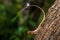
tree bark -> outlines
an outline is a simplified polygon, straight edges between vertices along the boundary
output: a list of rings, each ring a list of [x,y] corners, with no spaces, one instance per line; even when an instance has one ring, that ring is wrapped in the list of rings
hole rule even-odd
[[[46,15],[46,17],[44,21],[41,26],[38,27],[40,27],[38,31],[38,34],[36,34],[35,40],[60,40],[60,0],[56,0],[54,4],[53,3],[52,7],[50,7]]]

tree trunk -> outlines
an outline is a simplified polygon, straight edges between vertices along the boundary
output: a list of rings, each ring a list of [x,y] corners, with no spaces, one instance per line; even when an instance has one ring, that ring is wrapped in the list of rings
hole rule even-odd
[[[38,34],[36,34],[35,40],[60,40],[60,0],[56,0],[54,4],[53,3],[52,7],[50,7],[46,15],[46,17],[44,21],[41,26],[38,27],[40,27],[38,31]],[[52,1],[53,0],[51,0],[51,1]]]

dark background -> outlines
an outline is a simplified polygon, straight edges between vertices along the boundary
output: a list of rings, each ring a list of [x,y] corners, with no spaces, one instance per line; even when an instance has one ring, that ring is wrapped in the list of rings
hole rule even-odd
[[[32,5],[36,5],[42,8],[45,12],[45,14],[50,6],[51,8],[51,4],[52,6],[55,0],[0,0],[0,40],[33,40],[34,36],[27,33],[29,30],[32,30],[36,29],[40,22],[42,21],[43,17],[43,13],[41,12],[42,11],[35,7],[29,7],[22,12],[21,11],[22,8],[26,7],[26,4],[27,2],[31,4]]]

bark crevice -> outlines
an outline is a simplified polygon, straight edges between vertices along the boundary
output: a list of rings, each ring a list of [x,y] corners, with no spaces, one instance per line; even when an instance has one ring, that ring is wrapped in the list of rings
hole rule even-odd
[[[54,4],[53,3],[52,7],[50,7],[46,15],[46,17],[44,21],[40,27],[39,31],[38,29],[38,34],[36,35],[35,40],[60,40],[60,0],[56,0]]]

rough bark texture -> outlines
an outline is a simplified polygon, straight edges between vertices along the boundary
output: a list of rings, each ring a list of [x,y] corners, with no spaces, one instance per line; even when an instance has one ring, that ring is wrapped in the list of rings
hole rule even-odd
[[[36,35],[35,40],[60,40],[60,0],[56,0],[54,4],[53,3],[52,7],[50,7],[46,15],[46,17],[44,21],[40,27],[39,31],[38,29],[38,34]]]

